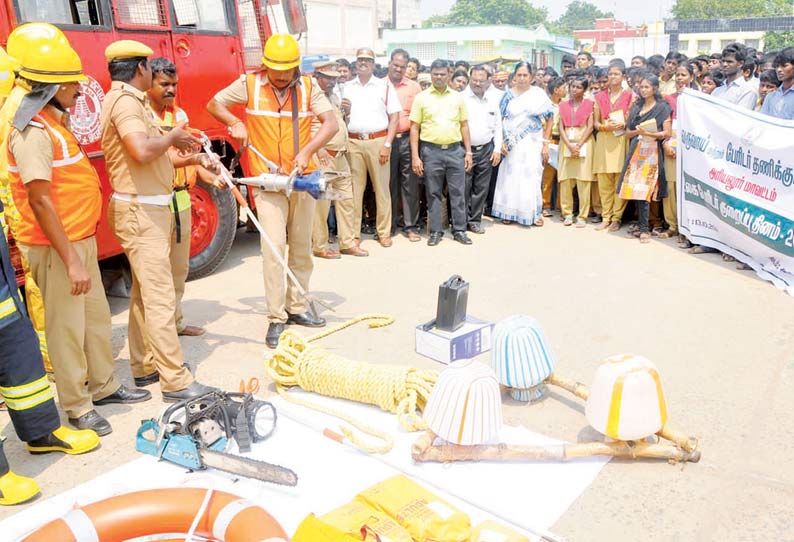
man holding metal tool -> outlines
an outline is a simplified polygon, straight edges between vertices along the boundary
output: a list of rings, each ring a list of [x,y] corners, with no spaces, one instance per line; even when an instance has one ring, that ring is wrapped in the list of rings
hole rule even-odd
[[[175,231],[174,214],[168,209],[172,200],[174,170],[168,155],[169,148],[174,147],[184,152],[194,152],[202,142],[187,131],[185,121],[180,122],[164,136],[147,106],[146,92],[152,86],[152,71],[148,61],[153,52],[147,45],[129,40],[120,40],[109,45],[105,52],[112,83],[102,106],[102,145],[110,181],[114,191],[108,206],[108,222],[129,260],[133,277],[130,299],[129,333],[130,361],[136,385],[143,386],[159,380],[164,401],[172,402],[195,398],[214,390],[195,381],[184,363],[184,355],[178,338],[175,318],[176,302],[170,256],[171,238]]]
[[[271,169],[267,162],[275,163],[283,174],[307,173],[317,169],[311,157],[329,142],[339,128],[332,107],[319,87],[308,77],[300,77],[300,50],[297,41],[288,34],[274,34],[265,44],[262,71],[244,75],[220,92],[209,102],[207,109],[215,118],[229,127],[230,134],[242,146],[249,145],[252,174],[268,173]],[[306,301],[294,283],[285,281],[286,271],[277,257],[271,253],[265,235],[273,242],[278,253],[283,255],[288,244],[288,265],[303,289],[307,289],[312,270],[312,224],[315,207],[314,199],[307,193],[295,191],[289,195],[256,189],[255,199],[264,230],[262,239],[263,271],[268,308],[269,325],[266,337],[267,347],[275,348],[286,323],[321,328],[326,321],[309,311]],[[245,121],[237,118],[228,108],[236,105],[246,105]],[[311,136],[312,121],[316,116],[322,124],[315,136]]]

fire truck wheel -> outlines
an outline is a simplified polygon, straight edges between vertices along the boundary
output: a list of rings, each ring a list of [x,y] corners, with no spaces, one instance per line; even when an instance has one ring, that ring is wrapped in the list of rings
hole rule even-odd
[[[192,225],[190,236],[191,243],[188,280],[198,279],[212,274],[225,260],[233,244],[238,224],[238,207],[233,195],[229,190],[219,190],[198,179],[195,186],[190,189],[191,201],[191,217]]]

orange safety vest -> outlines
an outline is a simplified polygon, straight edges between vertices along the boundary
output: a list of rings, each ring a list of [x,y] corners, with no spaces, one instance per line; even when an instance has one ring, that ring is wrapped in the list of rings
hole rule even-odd
[[[102,208],[102,198],[99,177],[74,136],[54,115],[45,109],[33,118],[29,125],[44,129],[51,138],[53,149],[52,174],[50,185],[50,196],[69,240],[77,241],[95,235]],[[22,218],[14,237],[21,243],[28,245],[52,245],[41,228],[32,210],[25,187],[20,176],[16,160],[9,148],[8,153],[8,166],[12,195]]]
[[[295,147],[293,132],[293,98],[297,105],[298,150],[311,140],[311,127],[314,114],[310,108],[312,85],[310,77],[302,76],[289,92],[283,107],[279,102],[274,89],[265,78],[265,73],[260,72],[246,76],[248,99],[246,110],[246,124],[251,144],[266,157],[280,167],[288,175],[294,167]],[[249,152],[249,159],[254,174],[271,171],[267,166],[255,153]],[[312,172],[317,168],[311,159],[304,173]]]

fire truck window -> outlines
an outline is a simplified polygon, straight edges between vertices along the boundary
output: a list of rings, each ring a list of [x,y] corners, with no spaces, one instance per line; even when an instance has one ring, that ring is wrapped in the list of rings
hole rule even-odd
[[[165,12],[161,0],[116,0],[116,15],[118,19],[118,23],[123,25],[146,26],[164,26],[166,23]]]
[[[238,11],[240,23],[240,30],[243,44],[245,64],[248,67],[257,67],[261,65],[262,48],[263,44],[257,20],[256,12],[254,4],[252,0],[238,0]]]
[[[176,24],[180,27],[193,28],[197,30],[216,31],[225,31],[229,30],[224,2],[216,0],[173,0],[174,10],[176,17]]]
[[[19,0],[20,21],[45,21],[57,24],[96,25],[102,25],[101,12],[97,4],[98,0]]]

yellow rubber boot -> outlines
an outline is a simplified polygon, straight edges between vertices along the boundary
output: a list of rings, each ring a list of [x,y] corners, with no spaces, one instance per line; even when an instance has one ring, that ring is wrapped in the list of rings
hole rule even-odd
[[[9,470],[5,475],[0,476],[0,505],[14,505],[23,503],[32,499],[38,495],[40,491],[34,479],[18,475]]]
[[[26,443],[27,450],[33,454],[39,454],[53,452],[62,452],[71,455],[79,455],[93,450],[99,446],[100,442],[98,435],[92,430],[76,430],[61,426],[52,433],[44,437]]]

